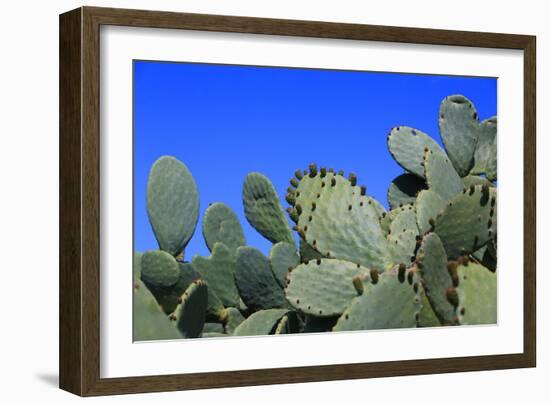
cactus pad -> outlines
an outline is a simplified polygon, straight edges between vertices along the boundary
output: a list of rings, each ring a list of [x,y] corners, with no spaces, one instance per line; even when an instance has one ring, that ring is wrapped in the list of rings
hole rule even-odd
[[[448,271],[447,258],[443,244],[437,234],[433,233],[428,233],[423,239],[419,250],[417,254],[417,259],[419,262],[420,271],[426,294],[435,313],[441,322],[447,324],[455,323],[455,306],[450,302],[448,293],[454,289],[455,285],[451,276]]]
[[[152,294],[144,287],[139,286],[134,288],[133,299],[133,341],[140,341],[179,339],[181,335],[166,315],[160,308]]]
[[[279,242],[271,248],[269,257],[271,268],[276,279],[281,287],[285,287],[285,282],[286,276],[290,269],[295,268],[300,262],[300,258],[296,251],[295,245],[284,242]]]
[[[405,173],[395,178],[392,182],[389,187],[387,196],[390,207],[394,209],[404,205],[414,203],[417,195],[421,190],[426,189],[426,183],[424,180],[413,174]]]
[[[235,330],[245,319],[238,309],[229,307],[226,311],[226,318],[224,327],[227,334],[233,334]]]
[[[381,227],[377,210],[363,193],[359,186],[354,186],[351,181],[340,175],[329,172],[320,172],[304,176],[296,189],[296,203],[295,208],[299,214],[299,218],[297,226],[298,232],[305,241],[324,256],[355,262],[368,267],[375,266],[383,270],[390,260],[385,235]]]
[[[319,259],[315,261],[300,265],[290,272],[286,292],[287,299],[293,307],[309,315],[321,317],[327,317],[341,314],[358,294],[353,284],[353,277],[358,276],[366,282],[370,281],[370,270],[354,263],[333,259]]]
[[[435,220],[435,230],[443,243],[449,259],[455,259],[461,255],[471,253],[483,246],[496,235],[497,228],[496,211],[496,189],[485,186],[472,186],[452,199],[452,200],[443,211],[440,217]]]
[[[199,208],[199,197],[197,187],[192,175],[184,164],[172,157],[165,156],[158,159],[154,164],[151,170],[147,186],[147,212],[156,238],[161,249],[177,257],[182,252],[194,233],[198,218]]]
[[[211,256],[206,258],[201,256],[195,256],[192,261],[192,266],[208,284],[209,288],[213,290],[224,306],[238,307],[240,300],[239,294],[235,284],[234,277],[236,262],[235,252],[231,250],[223,243],[218,242],[213,245]]]
[[[465,325],[497,324],[497,275],[481,265],[470,262],[465,266],[460,264],[457,269],[458,273],[459,284],[457,288],[459,301],[458,311],[460,324]]]
[[[479,125],[479,134],[475,151],[474,158],[475,164],[471,171],[472,174],[485,174],[488,179],[495,180],[497,175],[496,169],[497,167],[497,117],[495,116],[485,120]]]
[[[273,332],[278,322],[289,310],[284,309],[266,309],[254,313],[245,320],[237,327],[233,333],[233,336],[267,335]]]
[[[418,232],[416,213],[414,208],[411,204],[403,207],[398,208],[390,225],[390,229],[389,234],[395,234],[400,233],[406,231],[413,231],[417,236]]]
[[[452,95],[445,98],[441,103],[439,115],[439,126],[440,134],[450,159],[453,165],[460,176],[466,176],[470,171],[473,166],[474,158],[474,152],[476,147],[478,136],[478,117],[477,112],[471,101],[462,95]]]
[[[232,251],[236,250],[240,246],[244,246],[246,243],[243,230],[236,214],[228,206],[223,203],[213,203],[205,211],[202,223],[203,229],[203,235],[209,250],[212,251],[216,242],[221,242]]]
[[[240,247],[237,251],[237,265],[235,273],[235,279],[240,295],[247,307],[253,311],[261,309],[288,307],[284,293],[274,276],[268,259],[257,249],[250,247]]]
[[[430,230],[431,230],[437,216],[446,206],[445,202],[434,190],[424,190],[419,193],[416,202],[416,212],[417,224],[421,234],[424,234]]]
[[[415,289],[419,287],[415,276],[411,275],[411,282],[405,279],[400,279],[396,267],[380,274],[377,284],[370,284],[363,294],[355,299],[338,320],[332,331],[367,330],[382,329],[409,328],[417,326],[417,317],[421,308],[421,300]]]
[[[463,190],[463,183],[460,177],[447,157],[429,151],[424,154],[424,165],[428,187],[437,193],[444,201],[448,201],[457,194]]]
[[[260,173],[249,173],[245,180],[242,194],[246,218],[253,227],[262,235],[273,243],[282,242],[294,243],[293,236],[278,196],[270,180]]]
[[[417,231],[406,230],[401,232],[391,233],[388,237],[388,245],[392,258],[392,262],[397,263],[402,263],[409,265],[414,258],[415,254]]]
[[[208,292],[206,283],[200,279],[191,284],[181,296],[181,302],[175,311],[170,317],[177,322],[177,327],[184,338],[196,338],[201,336],[205,322],[205,317],[208,304]]]
[[[400,166],[409,172],[423,178],[426,176],[422,164],[422,158],[424,150],[428,149],[444,157],[444,152],[434,139],[419,130],[404,126],[393,128],[388,136],[387,141],[388,148],[392,156]]]
[[[171,287],[179,281],[180,273],[178,263],[174,257],[168,253],[159,250],[157,251],[149,251],[143,254],[141,261],[141,276],[143,281],[147,284],[156,287]]]

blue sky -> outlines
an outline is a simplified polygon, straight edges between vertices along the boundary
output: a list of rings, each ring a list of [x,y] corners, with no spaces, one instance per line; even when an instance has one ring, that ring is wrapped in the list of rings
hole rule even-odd
[[[147,217],[145,199],[149,170],[156,159],[163,155],[172,155],[186,164],[196,180],[200,194],[200,219],[195,233],[186,250],[186,259],[190,260],[195,254],[209,255],[201,231],[202,215],[210,203],[219,201],[228,204],[240,218],[248,244],[268,253],[271,243],[256,233],[246,220],[241,200],[242,184],[247,173],[254,171],[263,173],[269,177],[280,195],[283,207],[287,207],[284,197],[289,180],[297,168],[305,169],[310,162],[358,174],[358,183],[367,185],[367,192],[387,206],[386,193],[391,180],[402,172],[387,150],[386,137],[392,127],[400,125],[412,126],[429,134],[441,143],[438,132],[437,119],[440,102],[447,95],[462,93],[474,102],[481,120],[497,114],[497,79],[483,78],[265,67],[134,61],[134,249],[141,251],[158,248]]]

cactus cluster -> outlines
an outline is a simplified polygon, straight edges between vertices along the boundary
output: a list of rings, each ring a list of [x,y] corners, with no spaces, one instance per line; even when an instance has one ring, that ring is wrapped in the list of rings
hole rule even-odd
[[[160,249],[134,254],[134,340],[237,336],[482,324],[496,324],[497,197],[496,186],[496,117],[479,122],[473,103],[462,95],[452,95],[442,100],[439,116],[439,128],[444,148],[424,132],[405,126],[394,127],[386,138],[390,153],[405,172],[393,180],[388,189],[389,210],[368,194],[355,175],[312,164],[305,170],[297,170],[292,178],[285,198],[289,206],[285,211],[270,179],[259,173],[250,173],[245,177],[242,195],[245,216],[250,225],[273,244],[268,256],[246,243],[244,232],[235,212],[224,203],[213,203],[206,209],[202,222],[202,232],[211,256],[185,258],[185,248],[194,233],[199,213],[199,198],[196,183],[185,165],[171,156],[161,157],[152,167],[147,188],[147,212]],[[292,231],[298,234],[297,245]]]

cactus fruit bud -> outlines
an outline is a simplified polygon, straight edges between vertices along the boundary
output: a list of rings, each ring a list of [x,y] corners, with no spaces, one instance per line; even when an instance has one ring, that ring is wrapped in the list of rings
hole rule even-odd
[[[303,178],[303,174],[301,170],[296,170],[295,173],[296,178],[299,180],[301,180]]]
[[[398,269],[398,278],[401,283],[403,283],[405,280],[406,265],[404,263],[400,263]]]
[[[327,171],[326,167],[321,167],[320,172],[321,179],[322,178],[324,178],[326,176],[327,172]]]
[[[448,302],[455,307],[457,307],[459,303],[458,294],[455,288],[451,287],[448,287],[446,291],[446,297]]]
[[[301,214],[303,210],[302,207],[300,203],[296,203],[295,208],[298,215],[302,215]]]
[[[310,177],[315,177],[317,174],[317,165],[315,163],[311,163],[310,165],[309,163]]]
[[[352,282],[353,280],[353,285],[358,295],[362,295],[364,291],[364,287],[363,282],[361,276],[357,275],[353,277]]]
[[[370,276],[372,284],[377,284],[378,282],[379,277],[379,273],[378,269],[374,268],[371,268],[370,271]]]
[[[350,182],[352,186],[356,186],[357,182],[357,177],[355,173],[350,173],[348,177]]]

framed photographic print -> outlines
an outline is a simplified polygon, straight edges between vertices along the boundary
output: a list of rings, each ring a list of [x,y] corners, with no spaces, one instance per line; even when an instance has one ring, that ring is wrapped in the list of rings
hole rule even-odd
[[[535,37],[519,35],[83,7],[60,16],[60,388],[82,396],[530,367],[536,363],[535,284],[535,179]]]

